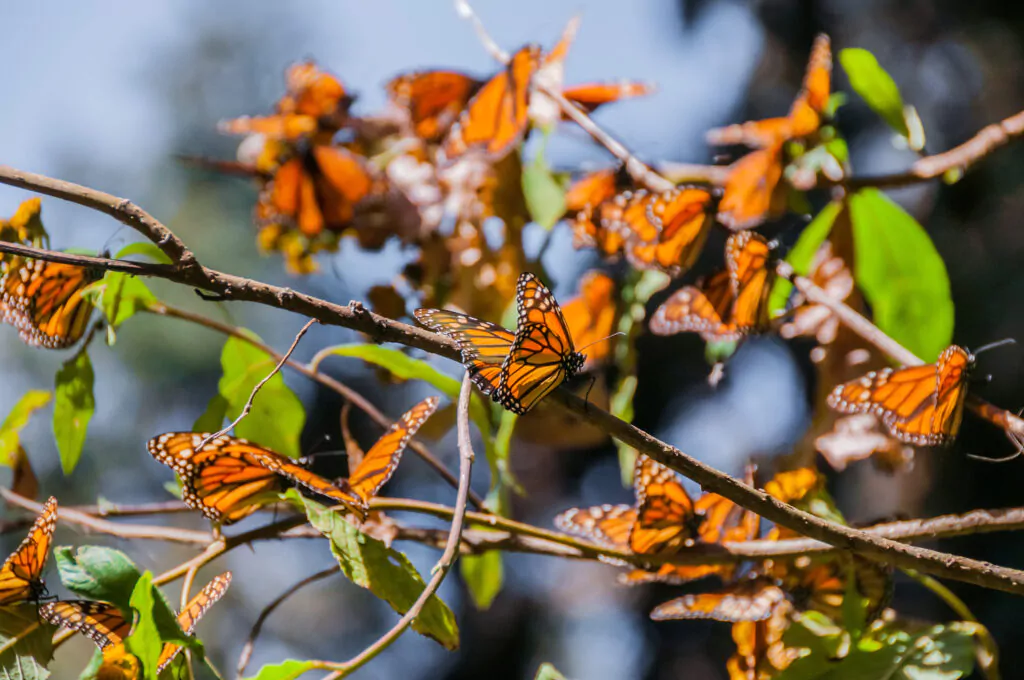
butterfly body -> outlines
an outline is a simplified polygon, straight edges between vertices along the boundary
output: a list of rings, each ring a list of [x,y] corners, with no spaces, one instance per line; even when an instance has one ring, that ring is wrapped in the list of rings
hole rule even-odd
[[[42,511],[34,523],[28,535],[0,567],[0,605],[7,605],[25,601],[38,601],[46,592],[42,577],[57,520],[57,500],[51,496],[44,505]]]
[[[870,372],[856,380],[837,386],[829,396],[828,403],[834,409],[843,413],[872,413],[878,416],[893,435],[904,442],[920,446],[944,445],[950,443],[959,432],[967,390],[967,381],[974,364],[974,356],[963,348],[953,345],[943,351],[936,363],[899,369],[888,368]]]

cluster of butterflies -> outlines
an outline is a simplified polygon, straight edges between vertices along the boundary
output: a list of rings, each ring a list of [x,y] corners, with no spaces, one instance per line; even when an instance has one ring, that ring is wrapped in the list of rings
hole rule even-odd
[[[796,611],[815,610],[839,621],[849,578],[854,578],[855,591],[863,598],[869,620],[880,614],[892,595],[889,570],[859,559],[846,560],[835,558],[814,560],[804,557],[785,563],[767,559],[747,564],[674,564],[669,560],[646,569],[632,568],[619,576],[624,584],[658,582],[678,585],[714,576],[723,584],[717,590],[687,594],[657,606],[650,614],[654,620],[709,619],[733,623],[739,652],[730,662],[730,668],[756,669],[767,662],[780,671],[794,659],[795,652],[782,644],[782,634]],[[782,527],[773,527],[763,536],[760,516],[715,493],[705,493],[695,499],[688,494],[676,473],[650,458],[640,456],[634,470],[635,503],[569,509],[554,519],[557,528],[607,547],[649,557],[670,558],[695,545],[715,545],[759,539],[778,540],[796,536]],[[807,508],[814,502],[830,502],[823,490],[823,481],[813,469],[803,468],[779,474],[765,485],[765,491],[784,502]],[[749,469],[747,482],[752,485],[754,470]],[[729,677],[749,677],[744,672]]]
[[[135,678],[139,673],[138,660],[126,650],[124,640],[132,632],[133,617],[113,603],[93,600],[61,600],[40,604],[38,611],[40,617],[51,624],[81,633],[94,642],[103,654],[103,666],[117,670],[116,677]],[[52,496],[45,504],[27,536],[0,568],[0,607],[40,601],[47,593],[43,576],[58,517],[58,502]],[[223,597],[231,582],[231,572],[225,572],[212,579],[186,605],[178,615],[177,622],[185,635],[192,635],[198,622],[210,607]],[[182,649],[181,645],[167,642],[162,649],[157,662],[157,673],[170,665]]]

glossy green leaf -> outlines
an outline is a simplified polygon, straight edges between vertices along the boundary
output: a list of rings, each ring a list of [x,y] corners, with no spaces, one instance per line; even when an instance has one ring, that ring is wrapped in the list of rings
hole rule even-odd
[[[946,268],[927,233],[910,215],[877,189],[869,188],[853,194],[848,200],[854,238],[855,261],[854,276],[872,310],[874,322],[885,332],[926,361],[933,361],[953,338],[954,310]]]
[[[162,647],[162,640],[155,620],[154,609],[157,600],[153,594],[152,575],[147,571],[136,583],[130,599],[131,608],[139,615],[131,634],[126,640],[126,648],[137,657],[142,665],[145,680],[158,680],[156,666]]]
[[[356,343],[329,347],[319,352],[314,360],[315,365],[330,355],[342,357],[357,358],[373,365],[382,367],[398,378],[404,380],[422,380],[441,392],[453,402],[457,402],[461,386],[461,381],[443,373],[424,361],[413,358],[396,349],[365,343]],[[489,462],[495,470],[495,452],[491,439],[491,427],[488,409],[480,395],[475,392],[471,395],[470,416],[484,438],[486,453]]]
[[[56,628],[40,620],[36,604],[27,604],[0,607],[0,647],[5,647],[14,637],[20,640],[0,654],[0,680],[45,680],[51,676],[47,667],[53,655],[52,638]],[[32,631],[27,634],[23,632],[33,627]]]
[[[8,414],[0,428],[0,466],[13,467],[20,444],[20,432],[27,424],[32,413],[48,404],[52,396],[51,392],[43,390],[30,390],[23,395]]]
[[[68,546],[59,546],[54,548],[54,559],[63,585],[77,595],[85,599],[108,601],[115,604],[125,612],[131,608],[131,595],[141,575],[137,567],[125,553],[111,548],[89,545],[80,547],[76,550]]]
[[[110,326],[119,327],[141,309],[158,304],[157,298],[140,278],[117,272],[108,271],[102,280],[91,285],[90,290],[96,294],[89,293],[94,297],[105,318]]]
[[[367,589],[386,602],[399,614],[403,614],[410,608],[424,588],[424,582],[415,568],[404,554],[387,546],[381,541],[363,533],[340,514],[302,496],[293,489],[288,491],[287,497],[299,507],[304,509],[312,525],[330,540],[331,549],[344,575],[355,584]],[[412,624],[413,629],[451,650],[457,649],[459,645],[458,627],[453,613],[435,593],[428,600],[422,611]]]
[[[460,572],[476,607],[481,610],[487,610],[502,588],[504,575],[501,551],[491,550],[479,555],[463,555],[460,560]]]
[[[305,409],[296,395],[286,384],[282,375],[279,371],[263,385],[256,397],[249,415],[234,428],[236,436],[253,441],[284,455],[294,458],[301,456],[299,439],[306,419]],[[275,369],[277,362],[269,354],[238,338],[228,338],[221,354],[222,376],[218,385],[219,392],[228,405],[226,412],[227,418],[234,419],[239,415],[256,385]]]
[[[522,187],[528,210],[533,221],[547,229],[551,229],[565,213],[566,208],[564,188],[552,171],[545,158],[548,135],[544,134],[544,144],[539,145],[531,162],[523,168],[522,179]]]
[[[154,243],[147,241],[139,241],[127,245],[115,254],[115,258],[120,259],[125,259],[134,255],[140,255],[145,257],[158,264],[172,264],[171,259]]]
[[[279,664],[267,665],[262,667],[255,676],[251,676],[245,680],[294,680],[309,671],[315,669],[315,664],[310,661],[302,661],[289,659]]]
[[[566,680],[565,676],[556,669],[551,663],[545,662],[540,665],[535,676],[534,680]]]
[[[828,237],[835,221],[842,209],[843,203],[839,201],[833,201],[823,208],[808,225],[804,228],[786,259],[798,275],[807,276],[815,254]],[[776,277],[769,299],[769,307],[773,316],[785,311],[792,289],[792,283],[781,277]]]
[[[880,65],[875,57],[869,51],[859,48],[848,48],[840,51],[839,60],[850,81],[851,86],[875,112],[879,114],[896,132],[905,137],[910,135],[904,116],[904,104],[898,88],[892,78]]]
[[[53,416],[53,430],[64,474],[69,475],[75,468],[80,458],[84,445],[89,423],[95,411],[94,382],[94,373],[88,353],[83,350],[63,364],[56,375],[55,398]]]

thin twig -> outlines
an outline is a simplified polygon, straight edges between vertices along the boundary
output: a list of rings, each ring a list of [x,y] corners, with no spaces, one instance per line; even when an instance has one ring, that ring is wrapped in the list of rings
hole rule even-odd
[[[388,429],[394,421],[384,414],[358,392],[332,377],[320,371],[318,366],[303,363],[287,358],[285,364],[308,378],[317,382],[332,390],[361,410],[382,428]],[[271,356],[275,360],[280,360],[283,356],[272,348],[236,327],[221,322],[165,303],[159,302],[143,308],[143,311],[162,316],[181,319],[230,336],[243,341]],[[454,488],[457,488],[458,481],[454,474],[423,444],[414,438],[408,446]],[[470,503],[478,510],[487,512],[482,497],[470,490]]]
[[[465,516],[474,455],[471,442],[469,422],[469,408],[472,383],[467,371],[463,378],[457,409],[457,429],[460,458],[459,489],[448,539],[443,553],[433,568],[431,578],[415,602],[394,627],[355,657],[348,661],[337,665],[332,664],[323,667],[334,671],[324,680],[335,680],[351,673],[374,658],[401,636],[441,585],[458,556],[460,540]]]
[[[336,565],[311,575],[295,583],[264,607],[253,625],[239,658],[236,668],[236,679],[241,680],[251,658],[255,643],[267,618],[283,603],[290,597],[306,586],[339,572],[339,567]]]
[[[225,427],[215,433],[208,434],[194,449],[199,451],[211,441],[233,430],[250,412],[255,398],[264,385],[279,372],[296,348],[302,338],[308,330],[318,320],[314,318],[308,320],[295,337],[291,345],[275,366],[273,370],[256,384],[239,415]]]

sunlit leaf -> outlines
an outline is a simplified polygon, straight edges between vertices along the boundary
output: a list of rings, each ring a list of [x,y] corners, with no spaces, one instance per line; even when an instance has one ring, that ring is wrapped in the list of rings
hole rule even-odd
[[[115,258],[120,259],[125,259],[133,255],[141,255],[151,260],[155,263],[164,264],[172,264],[171,259],[154,243],[147,241],[139,241],[127,245],[115,254]]]
[[[251,676],[245,680],[293,680],[299,677],[305,673],[315,668],[315,664],[310,661],[302,661],[290,659],[278,664],[266,665],[259,670],[255,676]]]
[[[843,206],[842,201],[833,201],[823,208],[808,225],[804,228],[786,259],[797,274],[804,276],[808,275],[815,254],[830,234],[832,227]],[[773,316],[785,310],[792,290],[792,283],[781,277],[776,277],[769,299],[769,307]]]
[[[260,444],[284,455],[295,458],[301,455],[299,439],[306,419],[305,409],[297,396],[285,383],[283,376],[278,372],[263,385],[256,397],[249,415],[235,427],[235,435]],[[233,419],[239,415],[256,385],[272,371],[277,363],[269,354],[238,338],[227,339],[221,354],[222,376],[218,384],[219,392],[227,403],[226,416]]]
[[[35,604],[24,604],[0,608],[0,646],[6,646],[14,637],[20,640],[0,655],[0,680],[45,680],[51,676],[47,668],[52,656],[52,639],[55,627],[41,621]]]
[[[157,304],[158,300],[140,278],[117,272],[108,271],[101,280],[91,285],[89,295],[95,299],[109,325],[117,328],[141,309]]]
[[[157,680],[156,666],[162,647],[161,637],[154,616],[154,607],[156,600],[153,595],[152,576],[147,571],[136,583],[130,599],[130,603],[133,610],[139,614],[131,634],[126,640],[127,649],[137,657],[143,666],[145,680]]]
[[[98,600],[112,602],[124,611],[130,610],[131,595],[141,574],[130,558],[124,553],[118,550],[106,547],[85,545],[75,549],[68,546],[59,546],[54,548],[54,557],[61,580],[65,587],[84,599]]]
[[[286,496],[299,507],[304,509],[312,525],[330,540],[331,549],[344,575],[355,584],[367,589],[388,603],[398,614],[404,614],[410,608],[422,591],[425,584],[416,569],[404,554],[387,546],[382,542],[362,532],[338,513],[300,495],[293,488]],[[453,613],[435,593],[428,600],[422,611],[412,624],[414,630],[435,640],[448,649],[457,649],[459,645],[458,627]]]
[[[53,430],[64,474],[69,475],[75,468],[80,458],[85,441],[88,425],[95,411],[94,384],[94,374],[88,352],[81,351],[63,364],[56,375],[55,397],[53,417]]]
[[[874,322],[884,331],[925,361],[933,361],[952,340],[954,311],[947,271],[943,261],[925,230],[907,213],[878,189],[868,188],[849,196],[849,206],[854,238],[855,259],[854,276],[872,310]]]
[[[27,424],[32,413],[49,403],[52,393],[44,390],[30,390],[23,395],[8,414],[0,428],[0,466],[14,467],[17,454],[21,444],[20,439],[20,432]]]
[[[904,117],[904,104],[898,88],[892,78],[880,65],[875,57],[869,51],[859,48],[848,48],[840,51],[839,60],[850,81],[851,86],[875,112],[879,114],[894,130],[904,137],[908,137],[910,133]]]
[[[504,573],[501,552],[496,550],[489,550],[480,555],[464,555],[460,560],[460,566],[461,574],[476,607],[481,610],[487,610],[502,588]]]
[[[565,676],[556,669],[551,663],[545,662],[539,667],[535,676],[534,680],[566,680]]]

